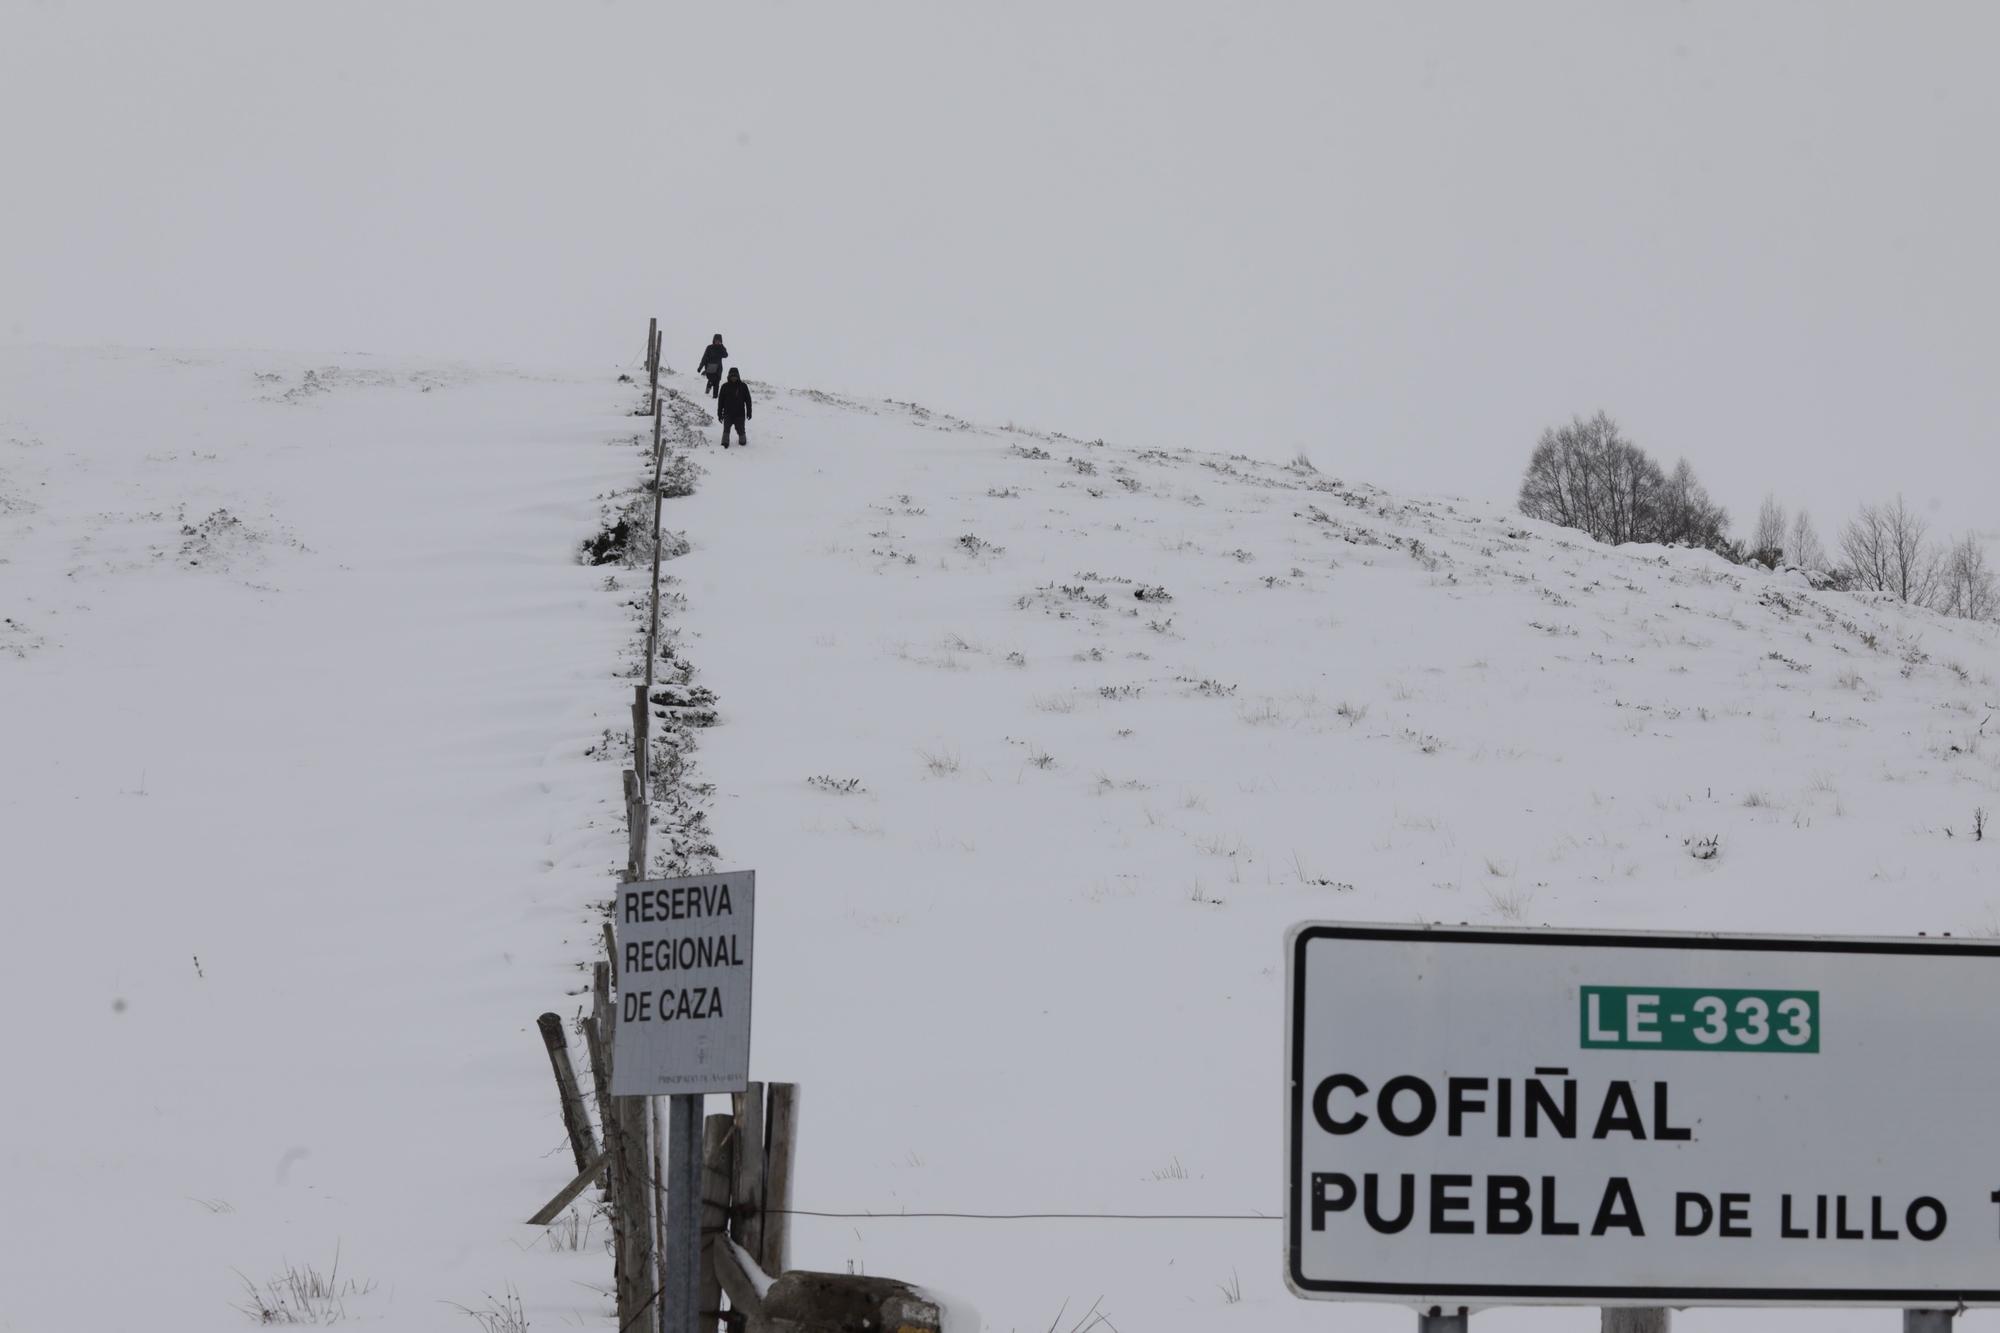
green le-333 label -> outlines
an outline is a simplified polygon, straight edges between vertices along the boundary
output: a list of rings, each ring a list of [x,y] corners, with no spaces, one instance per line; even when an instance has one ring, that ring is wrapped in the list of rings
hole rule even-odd
[[[1820,999],[1818,991],[1797,990],[1598,986],[1583,986],[1580,998],[1581,1045],[1587,1049],[1817,1053],[1820,1040]]]

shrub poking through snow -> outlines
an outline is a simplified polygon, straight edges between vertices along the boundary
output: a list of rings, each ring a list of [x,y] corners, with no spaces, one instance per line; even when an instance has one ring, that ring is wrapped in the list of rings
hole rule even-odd
[[[700,469],[687,454],[672,454],[663,466],[660,482],[660,494],[666,498],[683,498],[693,494],[696,480],[700,474]]]
[[[1004,548],[988,542],[972,533],[967,533],[958,538],[957,545],[974,558],[996,556],[1004,553]]]
[[[860,779],[854,777],[836,778],[829,775],[821,774],[812,776],[807,779],[807,784],[820,790],[840,795],[857,794],[865,791]]]
[[[1719,835],[1712,835],[1705,838],[1690,837],[1683,840],[1689,854],[1695,860],[1708,861],[1719,858]]]
[[[581,545],[580,556],[583,562],[596,566],[623,562],[630,541],[631,529],[627,520],[622,517],[593,537],[585,540]]]

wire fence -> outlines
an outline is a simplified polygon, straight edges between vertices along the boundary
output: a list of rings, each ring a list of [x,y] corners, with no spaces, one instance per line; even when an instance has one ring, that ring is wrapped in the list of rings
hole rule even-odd
[[[936,1219],[990,1221],[1173,1221],[1277,1222],[1283,1219],[1280,1215],[1261,1213],[1129,1213],[1107,1212],[1024,1212],[996,1213],[918,1210],[885,1212],[823,1210],[788,1208],[766,1210],[794,1216],[835,1219],[908,1220]]]

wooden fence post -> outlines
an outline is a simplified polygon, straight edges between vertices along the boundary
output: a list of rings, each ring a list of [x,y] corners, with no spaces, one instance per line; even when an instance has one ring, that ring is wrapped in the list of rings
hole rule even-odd
[[[769,1329],[771,1325],[762,1321],[763,1299],[726,1239],[713,1248],[713,1268],[719,1284],[730,1300],[732,1317],[730,1321],[732,1328],[738,1327],[735,1316],[743,1316],[748,1327],[754,1329]]]
[[[628,1332],[652,1323],[642,1317],[653,1308],[656,1294],[651,1189],[648,1167],[647,1099],[643,1097],[614,1097],[623,1147],[616,1218],[620,1219],[617,1240],[620,1261],[617,1272],[619,1328]]]
[[[754,1259],[763,1253],[764,1083],[749,1082],[744,1092],[733,1094],[737,1134],[732,1232],[737,1243]]]
[[[590,1162],[597,1156],[597,1143],[583,1101],[568,1049],[562,1020],[559,1015],[549,1011],[539,1017],[538,1024],[554,1070],[566,1129],[579,1173],[587,1172]]]
[[[653,411],[657,413],[659,400],[658,384],[660,365],[661,336],[656,328],[650,340],[649,364],[651,405]]]
[[[648,859],[647,839],[648,831],[648,808],[639,784],[637,774],[630,768],[622,773],[628,823],[628,864],[625,878],[629,882],[644,880]]]
[[[701,1333],[715,1333],[721,1304],[721,1290],[714,1263],[714,1250],[718,1237],[727,1235],[733,1168],[732,1118],[725,1113],[706,1116],[703,1127],[702,1194],[699,1253],[699,1309]]]
[[[645,364],[649,379],[649,408],[657,404],[660,339],[657,317],[649,318],[649,331],[647,341]]]
[[[796,1151],[798,1088],[795,1083],[772,1083],[769,1090],[768,1141],[763,1203],[764,1211],[764,1242],[760,1262],[766,1274],[774,1278],[783,1274],[788,1268],[792,1172]]]
[[[611,970],[607,962],[593,967],[594,1026],[602,1075],[594,1075],[604,1126],[606,1145],[606,1193],[613,1211],[616,1298],[620,1329],[630,1333],[655,1297],[650,1185],[647,1168],[646,1098],[610,1096],[611,1064],[617,1021],[615,999],[610,990]]]
[[[609,1040],[610,964],[604,960],[593,964],[593,1012],[580,1023],[592,1072],[594,1098],[604,1138],[603,1149],[607,1166],[603,1178],[607,1199],[610,1195],[612,1175],[609,1165],[615,1158],[613,1141],[615,1132],[614,1108],[610,1092]]]
[[[649,791],[650,748],[650,711],[647,685],[634,686],[632,709],[634,766],[642,793]]]
[[[671,1322],[670,1301],[673,1293],[669,1269],[670,1246],[669,1235],[670,1200],[666,1198],[663,1184],[667,1174],[668,1132],[661,1122],[660,1099],[650,1096],[646,1100],[652,1147],[652,1159],[648,1176],[653,1212],[657,1301],[655,1324],[659,1333],[677,1333]]]
[[[652,555],[650,608],[646,637],[645,689],[650,690],[654,683],[658,651],[662,513],[663,449],[660,408],[656,400],[654,408],[654,439],[653,444],[655,467],[653,482],[654,505],[651,536],[652,540]]]

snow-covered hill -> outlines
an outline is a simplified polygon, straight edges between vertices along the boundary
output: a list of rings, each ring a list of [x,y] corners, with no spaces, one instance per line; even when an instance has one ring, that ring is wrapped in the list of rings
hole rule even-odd
[[[748,450],[698,449],[698,490],[667,509],[690,549],[669,565],[670,645],[718,700],[694,758],[722,863],[759,871],[755,1071],[804,1086],[796,1205],[825,1212],[1257,1214],[1281,1211],[1281,933],[1302,918],[1888,933],[2000,931],[2000,829],[1977,841],[1978,810],[2000,815],[1995,632],[1674,550],[1603,547],[1481,501],[1389,496],[1342,472],[1338,439],[1293,466],[972,425],[934,410],[761,385]],[[457,1310],[516,1286],[533,1327],[606,1326],[602,1254],[555,1253],[516,1222],[567,1177],[560,1125],[532,1018],[568,998],[620,849],[615,771],[640,579],[574,563],[575,546],[641,477],[634,390],[606,375],[562,377],[268,356],[15,352],[0,354],[0,814],[13,916],[0,959],[36,1094],[11,1097],[0,1190],[46,1222],[0,1289],[0,1328],[231,1327],[244,1285],[341,1251],[349,1319],[398,1328],[472,1327]],[[1277,1222],[798,1218],[799,1263],[897,1275],[964,1295],[996,1330],[1088,1327],[1093,1307],[1121,1331],[1407,1326],[1403,1311],[1312,1306],[1283,1292]],[[1574,1311],[1486,1314],[1492,1329],[1591,1326]],[[1877,1326],[1883,1315],[1811,1315],[1814,1325]]]
[[[1309,468],[981,428],[918,408],[767,388],[748,452],[706,457],[700,492],[671,513],[694,549],[671,567],[686,598],[685,647],[722,710],[701,751],[725,860],[757,867],[770,912],[760,925],[758,1062],[809,1091],[800,1205],[827,1209],[1279,1213],[1283,930],[1307,918],[1885,934],[2000,931],[2000,840],[1974,841],[1978,811],[2000,812],[2000,736],[1981,735],[2000,695],[1996,632],[1673,549],[1603,547],[1487,502],[1392,496],[1341,474],[1337,440]],[[799,1249],[812,1263],[920,1276],[978,1297],[994,1329],[1036,1329],[1097,1299],[1121,1329],[1314,1328],[1331,1316],[1283,1292],[1276,1224],[806,1220]],[[1341,1316],[1401,1328],[1405,1313]],[[1546,1326],[1547,1312],[1481,1317]]]

